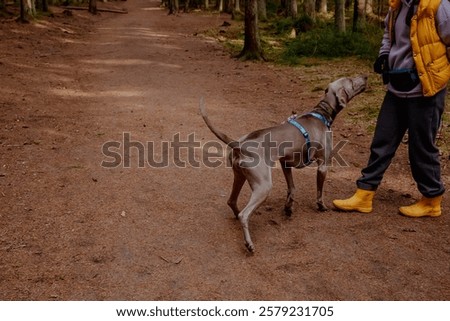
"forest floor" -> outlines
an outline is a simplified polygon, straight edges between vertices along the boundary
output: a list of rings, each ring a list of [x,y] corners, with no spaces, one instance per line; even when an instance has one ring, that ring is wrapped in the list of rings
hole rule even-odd
[[[201,146],[217,146],[215,138],[205,125],[198,111],[199,97],[204,97],[211,120],[231,136],[238,137],[253,130],[283,122],[295,109],[298,113],[309,111],[320,99],[327,84],[337,78],[365,73],[370,75],[371,89],[354,99],[338,117],[334,125],[334,142],[348,141],[340,152],[347,165],[334,164],[330,169],[325,186],[325,200],[331,209],[332,199],[350,196],[355,188],[355,181],[367,160],[375,115],[384,93],[378,78],[371,72],[369,64],[353,59],[330,60],[302,67],[281,66],[270,63],[242,62],[231,57],[220,42],[207,36],[209,29],[220,29],[224,21],[232,22],[229,16],[196,12],[169,16],[156,0],[132,0],[108,5],[128,8],[129,14],[103,13],[97,17],[76,10],[71,17],[55,7],[53,16],[22,24],[6,19],[0,21],[0,300],[450,300],[450,197],[444,197],[443,214],[440,218],[409,219],[398,215],[398,206],[413,203],[419,196],[410,174],[405,144],[401,146],[375,198],[373,214],[348,214],[335,211],[317,212],[315,202],[315,167],[293,172],[298,191],[293,216],[287,219],[282,212],[286,190],[283,174],[279,168],[273,169],[274,187],[269,197],[249,222],[257,252],[251,256],[245,249],[240,225],[226,204],[233,177],[224,157],[214,157],[216,168],[207,165]],[[171,144],[190,139],[199,143],[189,150],[183,149],[179,156]],[[448,156],[444,153],[442,164],[445,183],[450,186]],[[249,195],[249,188],[245,187],[240,203],[244,204]],[[168,165],[164,166],[148,163],[163,161],[167,155]]]

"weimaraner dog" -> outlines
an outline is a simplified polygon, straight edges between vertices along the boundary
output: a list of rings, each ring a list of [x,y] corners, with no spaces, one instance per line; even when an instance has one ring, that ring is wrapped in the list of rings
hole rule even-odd
[[[200,112],[207,126],[217,137],[231,148],[230,159],[234,174],[234,183],[228,202],[236,217],[240,220],[244,234],[245,245],[250,252],[254,252],[255,247],[251,239],[248,225],[250,216],[266,199],[272,187],[272,168],[279,160],[287,183],[288,193],[285,205],[285,214],[291,216],[295,190],[291,169],[305,167],[313,162],[317,162],[317,204],[320,211],[328,210],[323,201],[323,187],[331,155],[332,149],[329,139],[330,127],[335,117],[346,105],[351,99],[366,89],[368,76],[362,75],[352,78],[341,78],[329,84],[325,91],[324,97],[309,113],[298,116],[293,114],[286,122],[276,126],[255,131],[236,140],[231,138],[217,129],[209,120],[202,99],[200,103]],[[237,206],[237,200],[244,182],[248,181],[252,191],[250,200],[241,212]]]

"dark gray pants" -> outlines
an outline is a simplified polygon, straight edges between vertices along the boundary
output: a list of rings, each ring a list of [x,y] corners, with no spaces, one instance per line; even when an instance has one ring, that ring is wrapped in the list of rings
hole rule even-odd
[[[435,197],[443,194],[445,190],[441,178],[439,151],[435,144],[436,137],[445,105],[446,88],[432,97],[400,98],[388,91],[385,97],[379,114],[371,148],[371,152],[367,167],[362,170],[362,175],[357,181],[358,188],[366,190],[376,190],[380,184],[384,174],[390,163],[407,129],[408,131],[408,147],[411,172],[420,192],[426,197]]]

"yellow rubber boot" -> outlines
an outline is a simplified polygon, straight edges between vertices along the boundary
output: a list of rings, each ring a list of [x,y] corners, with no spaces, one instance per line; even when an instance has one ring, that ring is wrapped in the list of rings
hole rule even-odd
[[[423,196],[419,201],[409,206],[404,206],[399,208],[400,214],[410,217],[426,217],[424,216],[436,217],[441,215],[441,208],[442,194],[440,196],[429,198]]]
[[[353,196],[347,199],[341,200],[332,200],[335,207],[341,210],[348,211],[355,211],[363,213],[368,213],[372,212],[372,201],[376,191],[363,190],[358,188]]]

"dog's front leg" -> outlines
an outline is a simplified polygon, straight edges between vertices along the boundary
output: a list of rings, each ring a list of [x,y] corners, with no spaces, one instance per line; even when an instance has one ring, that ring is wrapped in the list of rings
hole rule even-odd
[[[327,211],[328,209],[323,200],[323,190],[327,172],[327,165],[325,161],[320,159],[316,162],[318,163],[317,174],[317,201],[318,209],[321,211]]]

